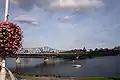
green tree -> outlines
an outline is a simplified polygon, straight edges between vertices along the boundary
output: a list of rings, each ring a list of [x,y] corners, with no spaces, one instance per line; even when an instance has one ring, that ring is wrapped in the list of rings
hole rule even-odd
[[[86,52],[87,51],[85,47],[83,48],[83,52]]]
[[[97,49],[96,47],[94,51],[98,51],[98,47]]]
[[[93,52],[92,48],[91,50],[90,48],[89,52]]]

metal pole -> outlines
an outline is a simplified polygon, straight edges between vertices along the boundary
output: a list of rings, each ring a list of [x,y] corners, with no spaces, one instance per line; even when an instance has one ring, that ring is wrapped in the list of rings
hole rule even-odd
[[[5,11],[4,20],[5,22],[9,20],[8,19],[9,14],[8,16],[9,10],[9,0],[6,0],[5,7]]]
[[[5,58],[6,56],[4,52],[2,58],[1,73],[0,76],[0,80],[6,80],[6,69],[5,71],[6,63]],[[5,22],[8,21],[8,12],[9,4],[9,0],[6,0],[5,7],[5,13],[4,20]]]

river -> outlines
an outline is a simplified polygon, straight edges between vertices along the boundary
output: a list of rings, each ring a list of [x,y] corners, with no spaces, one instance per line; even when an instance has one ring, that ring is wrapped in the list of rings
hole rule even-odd
[[[68,77],[66,76],[73,77],[112,77],[110,76],[115,77],[120,76],[120,56],[109,56],[105,57],[100,57],[91,59],[81,60],[75,60],[75,62],[66,60],[60,59],[50,59],[47,64],[43,62],[43,59],[41,58],[21,58],[21,64],[16,64],[15,59],[13,58],[7,58],[7,66],[10,70],[14,71],[28,74],[43,75],[48,75],[53,76],[51,75],[61,76]],[[72,66],[73,64],[78,64],[82,66],[78,68]]]

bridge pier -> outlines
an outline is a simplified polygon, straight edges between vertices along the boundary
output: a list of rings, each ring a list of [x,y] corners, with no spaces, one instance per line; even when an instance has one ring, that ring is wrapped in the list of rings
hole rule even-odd
[[[21,62],[20,58],[16,58],[16,63],[18,64],[22,63]]]
[[[18,56],[16,59],[16,70],[19,74],[19,72],[21,68],[21,60]]]

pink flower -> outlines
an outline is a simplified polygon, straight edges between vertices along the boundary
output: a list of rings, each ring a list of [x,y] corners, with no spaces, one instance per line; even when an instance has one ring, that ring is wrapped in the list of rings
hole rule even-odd
[[[22,37],[23,39],[22,33],[24,32],[22,32],[20,27],[15,24],[14,24],[10,22],[0,22],[0,42],[6,41],[8,42],[4,45],[0,45],[0,51],[2,51],[2,46],[5,46],[6,54],[10,54],[9,51],[12,51],[12,53],[16,53],[22,46]],[[2,31],[4,28],[5,32],[3,34]],[[1,34],[7,35],[5,36],[1,36],[3,35]],[[5,38],[3,41],[3,37]]]

